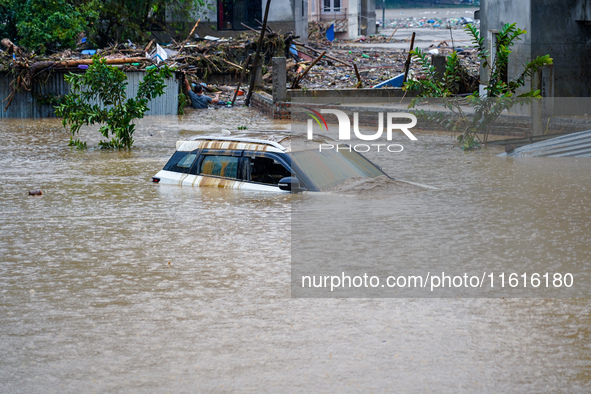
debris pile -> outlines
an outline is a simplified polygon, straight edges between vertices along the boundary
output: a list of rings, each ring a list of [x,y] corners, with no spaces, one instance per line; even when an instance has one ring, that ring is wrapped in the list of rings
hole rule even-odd
[[[247,30],[236,38],[199,37],[193,33],[199,21],[188,36],[183,42],[157,43],[153,41],[141,46],[130,42],[113,45],[107,48],[97,49],[81,47],[77,50],[68,50],[48,56],[40,56],[22,51],[18,46],[6,39],[1,41],[3,47],[0,51],[0,73],[12,75],[12,93],[5,101],[7,109],[16,91],[30,91],[34,81],[42,82],[50,72],[84,72],[92,62],[92,56],[97,54],[106,59],[107,63],[120,68],[124,71],[141,71],[165,64],[177,72],[177,78],[186,75],[190,82],[205,82],[217,75],[231,76],[231,86],[204,85],[207,92],[221,92],[220,101],[241,103],[245,92],[236,88],[234,81],[246,82],[251,67],[249,60],[255,52],[262,25],[257,28],[244,25]],[[385,49],[358,44],[389,43],[394,35],[363,37],[353,41],[338,41],[331,43],[325,37],[325,26],[321,23],[310,23],[310,43],[306,45],[291,33],[282,35],[267,27],[264,36],[261,55],[263,88],[269,90],[272,83],[272,56],[287,56],[287,82],[293,88],[313,89],[330,88],[368,88],[393,78],[403,72],[408,54],[408,49]],[[466,89],[476,88],[479,65],[474,49],[453,48],[444,41],[428,50],[432,54],[447,55],[454,51],[458,52],[466,69]],[[421,78],[419,64],[411,63],[410,76]]]
[[[396,18],[391,20],[387,20],[385,26],[389,28],[421,28],[444,29],[448,28],[459,29],[463,29],[468,24],[475,24],[478,28],[481,22],[468,17],[448,18],[410,17],[406,18],[402,17],[403,18]]]
[[[308,45],[315,48],[317,53],[324,49],[332,57],[341,61],[335,61],[325,57],[322,61],[317,63],[300,83],[300,87],[309,89],[330,88],[352,88],[357,86],[360,80],[363,87],[372,87],[403,73],[409,50],[401,49],[392,49],[374,48],[370,45],[366,46],[350,45],[359,41],[355,40],[350,42],[342,41],[330,48],[326,45],[316,42]],[[466,72],[463,91],[472,92],[478,89],[478,78],[480,67],[476,51],[471,48],[453,48],[445,41],[433,46],[426,52],[433,55],[449,56],[454,50],[458,53],[460,61]],[[301,58],[307,59],[299,62],[295,61],[288,62],[288,81],[292,81],[313,61],[305,56]],[[421,67],[413,61],[410,66],[410,76],[421,79]],[[357,77],[353,63],[356,67],[360,78]],[[298,53],[302,53],[298,46]]]
[[[205,81],[210,75],[230,75],[236,77],[243,73],[245,59],[256,50],[256,35],[258,31],[252,28],[237,38],[224,39],[210,36],[204,38],[193,36],[196,25],[184,42],[173,42],[161,45],[152,41],[145,46],[140,46],[130,42],[112,45],[111,47],[99,49],[86,49],[82,46],[77,50],[67,50],[47,56],[41,56],[34,53],[27,53],[6,38],[1,41],[3,48],[0,49],[0,73],[7,74],[12,77],[12,93],[7,99],[7,109],[16,91],[30,91],[34,81],[41,82],[52,72],[84,72],[92,62],[92,56],[97,54],[106,59],[107,63],[120,68],[124,71],[142,71],[165,64],[173,69],[186,75],[191,82]],[[261,54],[263,65],[270,65],[272,56],[284,56],[286,44],[290,45],[294,34],[282,36],[269,29],[264,38]]]

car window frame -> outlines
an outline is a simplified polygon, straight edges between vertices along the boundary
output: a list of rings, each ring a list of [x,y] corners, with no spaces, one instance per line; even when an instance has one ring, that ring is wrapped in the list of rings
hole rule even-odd
[[[163,168],[163,170],[182,174],[191,174],[196,162],[198,162],[199,158],[200,158],[200,154],[199,150],[196,150],[192,151],[176,151]],[[168,166],[169,163],[175,155],[179,154],[180,153],[184,153],[185,155],[186,156],[191,154],[195,154],[196,156],[191,165],[192,166],[186,167],[179,167],[178,164],[182,159],[177,161],[177,163],[171,166]],[[170,167],[183,168],[187,168],[187,170],[185,171],[179,171],[175,169],[171,169]]]
[[[250,151],[244,150],[243,155],[244,159],[258,157],[269,158],[275,160],[285,168],[289,172],[290,176],[294,176],[293,170],[291,166],[291,159],[287,153],[281,153],[261,151]],[[274,187],[278,187],[278,185],[273,185],[265,183],[253,181],[249,179],[243,181],[254,184],[270,186]],[[305,184],[298,176],[298,180],[300,180],[301,184]],[[247,171],[250,177],[250,166]]]

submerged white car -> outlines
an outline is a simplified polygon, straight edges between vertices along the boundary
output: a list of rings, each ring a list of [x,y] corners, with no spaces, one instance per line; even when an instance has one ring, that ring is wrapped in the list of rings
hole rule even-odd
[[[319,149],[320,144],[328,145],[337,143],[327,137],[317,136],[312,142],[302,136],[279,132],[261,132],[253,134],[244,134],[237,136],[221,136],[217,135],[195,136],[187,140],[177,142],[176,151],[162,170],[153,177],[153,182],[186,186],[215,187],[261,191],[289,191],[293,192],[330,190],[350,178],[374,178],[380,176],[387,176],[380,168],[355,151],[327,149]]]

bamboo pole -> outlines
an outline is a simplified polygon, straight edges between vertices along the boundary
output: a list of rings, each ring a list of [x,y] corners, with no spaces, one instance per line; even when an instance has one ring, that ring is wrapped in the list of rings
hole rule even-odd
[[[335,57],[328,55],[325,54],[324,56],[328,59],[335,61],[347,66],[351,66],[352,65],[348,63]],[[305,48],[312,51],[317,54],[321,53],[321,51],[317,50],[306,45],[298,42],[297,41],[293,41],[294,44]]]
[[[251,70],[250,86],[247,97],[245,101],[245,105],[249,106],[255,85],[256,79],[256,72],[258,65],[261,50],[262,50],[263,43],[266,30],[269,11],[271,0],[267,0],[263,22],[263,24],[253,63],[253,66]]]
[[[74,59],[76,60],[56,61],[42,61],[31,64],[30,70],[34,73],[40,69],[51,67],[74,67],[80,65],[90,65],[93,63],[93,59]],[[149,61],[149,59],[142,57],[138,57],[134,58],[123,58],[105,59],[107,64],[114,64],[137,63],[142,62]]]
[[[409,53],[405,65],[405,69],[403,82],[404,84],[407,80],[408,75],[410,67],[412,55],[411,52],[413,52],[416,33],[414,32],[413,31],[411,42]]]
[[[298,78],[295,78],[293,83],[292,84],[291,89],[295,89],[299,83],[306,75],[313,66],[324,56],[326,51],[324,51],[308,66]]]
[[[234,95],[231,102],[231,105],[234,106],[235,101],[243,79],[251,59],[251,55],[248,55],[241,73],[236,90],[235,89]]]
[[[362,82],[361,77],[358,70],[357,66],[354,62],[353,64],[354,70],[357,78],[358,80],[358,84],[357,82],[356,88],[362,88]]]

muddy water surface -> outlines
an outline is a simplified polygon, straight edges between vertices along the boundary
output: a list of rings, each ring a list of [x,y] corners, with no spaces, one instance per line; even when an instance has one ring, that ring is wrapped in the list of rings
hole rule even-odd
[[[68,137],[56,120],[3,120],[0,126],[0,350],[0,392],[50,392],[121,391],[154,392],[319,390],[362,391],[543,391],[548,390],[587,391],[591,388],[590,307],[588,300],[432,299],[290,299],[290,210],[294,202],[305,206],[307,197],[208,189],[193,189],[155,185],[149,181],[173,152],[175,141],[184,136],[244,125],[253,128],[286,128],[247,110],[211,110],[178,117],[145,119],[139,124],[133,152],[77,151],[67,147]],[[526,177],[538,173],[534,162],[500,160],[491,153],[466,155],[453,148],[447,135],[422,137],[422,146],[388,164],[386,170],[407,179],[449,187],[502,189],[503,179],[499,174]],[[573,183],[568,191],[557,191],[557,199],[546,204],[575,204],[581,212],[579,224],[563,223],[559,230],[579,239],[589,239],[588,212],[573,200],[589,192]],[[589,168],[589,162],[573,161],[560,163],[559,170],[567,177]],[[588,256],[588,244],[560,252],[565,256]],[[431,224],[453,232],[446,217],[432,217]],[[452,204],[470,207],[471,201],[458,192]],[[82,137],[97,143],[96,133],[86,132]],[[30,189],[42,189],[43,196],[27,196]],[[544,215],[544,209],[532,209],[531,215]],[[506,241],[492,238],[502,248]],[[536,183],[525,188],[544,188]]]

